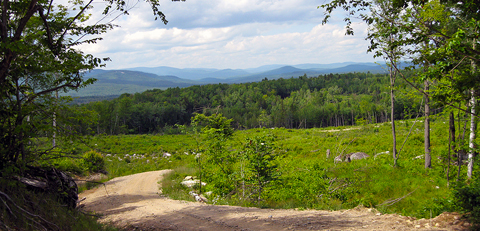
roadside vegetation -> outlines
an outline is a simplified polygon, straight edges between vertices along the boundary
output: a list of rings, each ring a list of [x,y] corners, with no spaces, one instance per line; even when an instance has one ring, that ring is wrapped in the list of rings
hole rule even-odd
[[[360,205],[375,208],[384,213],[394,213],[421,218],[429,218],[446,211],[459,211],[458,202],[455,198],[458,168],[452,159],[448,164],[448,138],[443,131],[448,130],[448,120],[444,114],[438,114],[432,118],[432,169],[424,169],[423,146],[423,123],[420,119],[399,121],[397,128],[397,136],[401,143],[405,142],[404,148],[399,148],[397,166],[393,168],[390,123],[384,123],[353,126],[304,129],[262,128],[235,131],[227,138],[218,139],[218,130],[205,124],[199,127],[182,127],[188,134],[160,135],[134,135],[100,136],[93,137],[86,146],[79,145],[81,152],[87,152],[92,148],[103,155],[108,178],[153,170],[168,169],[176,169],[162,182],[164,194],[174,199],[194,200],[190,192],[207,195],[208,203],[276,208],[321,209],[335,210],[352,208]],[[334,157],[355,152],[365,152],[369,158],[348,162],[335,162]],[[202,187],[197,183],[192,189],[182,185],[182,180],[189,175],[207,184]],[[61,170],[74,171],[83,164],[80,160],[73,164],[57,165]],[[467,167],[461,165],[459,182],[465,182]],[[198,120],[215,118],[218,116],[204,116]],[[226,119],[219,122],[228,125]],[[447,182],[447,171],[451,172]],[[331,151],[327,159],[327,150]]]
[[[28,189],[22,184],[10,181],[0,180],[0,191],[5,194],[2,198],[5,208],[0,211],[0,220],[1,230],[61,230],[82,231],[87,230],[112,231],[117,229],[97,222],[97,216],[85,213],[78,210],[73,210],[60,203],[57,197],[49,193],[42,193],[33,191]],[[6,195],[13,195],[7,197]]]
[[[428,218],[446,211],[458,211],[453,192],[457,174],[449,173],[449,186],[446,177],[447,170],[457,173],[458,167],[448,163],[446,156],[448,148],[443,131],[446,127],[444,116],[438,115],[434,120],[432,148],[436,154],[431,169],[425,169],[423,165],[423,125],[422,121],[404,120],[398,128],[398,138],[403,141],[412,129],[406,144],[399,153],[398,165],[394,168],[389,141],[391,136],[389,123],[349,127],[298,129],[277,128],[273,129],[253,129],[235,132],[232,138],[223,144],[229,154],[236,157],[236,162],[232,164],[231,173],[227,179],[218,179],[221,169],[212,165],[218,165],[214,162],[203,164],[202,180],[208,184],[202,188],[203,192],[213,192],[208,197],[209,203],[277,208],[346,209],[360,205],[377,208],[381,212],[394,213],[421,218]],[[248,161],[242,158],[248,150],[244,145],[251,145],[249,137],[265,137],[266,135],[276,139],[267,145],[272,145],[272,158],[266,166],[274,167],[275,172],[262,188],[261,198],[259,197],[258,186],[252,178],[259,174],[251,174],[248,169]],[[192,190],[180,184],[184,177],[193,175],[200,179],[199,164],[192,161],[183,165],[173,178],[169,176],[163,183],[173,189],[165,189],[164,193],[183,191],[185,195]],[[371,156],[366,159],[335,163],[334,158],[339,155],[354,152],[364,152]],[[465,179],[466,167],[461,168],[461,181]],[[328,149],[331,153],[328,159],[326,155]],[[193,169],[186,172],[186,166]],[[194,190],[199,193],[198,185]],[[208,173],[213,169],[218,169],[212,173]],[[229,181],[226,185],[221,181]],[[197,173],[191,173],[195,168]]]

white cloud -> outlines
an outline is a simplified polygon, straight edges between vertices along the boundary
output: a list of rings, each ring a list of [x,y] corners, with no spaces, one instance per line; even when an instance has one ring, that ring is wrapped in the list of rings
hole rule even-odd
[[[174,2],[163,0],[160,6],[169,21],[167,27],[158,21],[153,21],[153,16],[147,4],[139,4],[131,10],[129,16],[122,16],[114,22],[120,26],[103,36],[104,40],[95,45],[79,46],[83,51],[101,57],[110,56],[113,61],[107,64],[107,69],[114,69],[141,66],[205,67],[222,68],[247,68],[270,64],[330,63],[335,62],[357,61],[361,62],[373,60],[372,55],[365,53],[368,43],[363,39],[366,33],[365,24],[355,24],[356,36],[345,36],[344,25],[329,24],[320,26],[323,11],[317,8],[318,3],[310,0],[212,0],[208,1],[190,0],[183,2]]]

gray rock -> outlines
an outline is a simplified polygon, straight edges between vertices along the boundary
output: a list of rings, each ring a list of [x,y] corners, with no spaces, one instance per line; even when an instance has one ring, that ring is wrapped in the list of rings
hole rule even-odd
[[[357,152],[349,154],[347,158],[351,161],[351,160],[355,160],[364,159],[369,157],[370,156],[363,152]]]

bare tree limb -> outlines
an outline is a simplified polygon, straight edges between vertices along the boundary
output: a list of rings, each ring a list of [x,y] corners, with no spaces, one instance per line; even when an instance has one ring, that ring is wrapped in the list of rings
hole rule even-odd
[[[10,214],[16,218],[17,218],[6,202],[1,198],[0,197],[1,200],[4,204]]]
[[[57,225],[46,220],[40,216],[29,212],[24,209],[16,204],[7,194],[1,191],[0,190],[0,195],[4,197],[14,205],[15,207],[16,208],[22,212],[22,213],[28,215],[28,216],[23,215],[25,216],[24,217],[30,220],[43,228],[43,230],[47,230],[47,228],[42,225],[38,222],[31,218],[31,217],[35,218],[37,218],[43,222],[54,227],[56,227],[57,230],[61,230],[60,229]],[[39,228],[38,226],[37,228]],[[2,200],[3,202],[3,199]]]
[[[412,126],[411,127],[408,134],[407,135],[407,136],[404,141],[401,148],[400,149],[398,153],[398,155],[400,154],[405,144],[409,137],[409,135],[410,135],[413,128],[417,121],[417,117],[418,118],[420,113],[417,113],[417,115]],[[419,111],[421,110],[423,103],[423,99],[424,99],[422,96],[422,101],[420,106]]]
[[[103,185],[107,195],[107,197],[109,197],[108,190],[107,192],[106,184],[102,182],[94,181],[85,180],[75,179],[75,181],[82,181],[90,183],[101,184]]]
[[[400,201],[410,195],[418,189],[418,188],[416,189],[411,192],[407,194],[402,197],[391,200],[388,200],[382,203],[377,205],[378,206],[383,206],[383,205],[387,206],[387,207],[392,205]]]

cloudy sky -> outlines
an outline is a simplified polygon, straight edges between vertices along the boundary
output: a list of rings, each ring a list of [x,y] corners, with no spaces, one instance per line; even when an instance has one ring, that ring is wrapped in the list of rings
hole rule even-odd
[[[270,64],[282,64],[291,65],[307,63],[317,63],[324,64],[340,62],[373,62],[372,54],[366,53],[368,43],[364,39],[366,32],[366,26],[360,23],[354,24],[355,36],[346,36],[342,21],[344,13],[340,11],[325,25],[321,25],[324,10],[316,8],[328,0],[188,0],[184,2],[173,2],[169,0],[159,0],[161,9],[169,22],[166,26],[159,20],[155,21],[148,3],[133,0],[127,4],[132,8],[127,16],[118,17],[114,22],[118,27],[103,36],[104,40],[95,45],[82,46],[81,50],[99,57],[109,57],[113,60],[107,63],[107,69],[117,69],[135,67],[145,67],[168,66],[179,68],[252,68]],[[98,21],[101,13],[93,12],[91,21]],[[102,5],[98,3],[95,7],[98,11]]]

